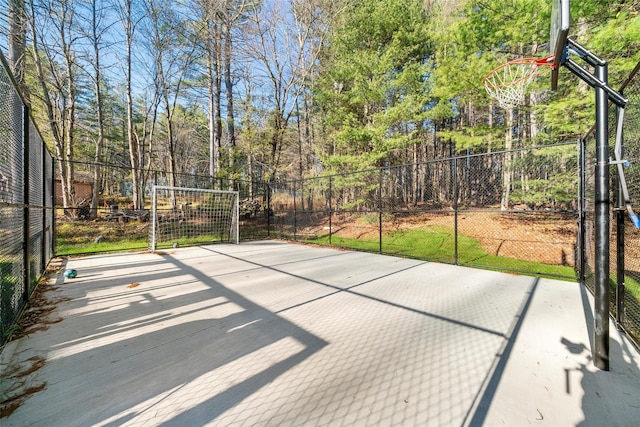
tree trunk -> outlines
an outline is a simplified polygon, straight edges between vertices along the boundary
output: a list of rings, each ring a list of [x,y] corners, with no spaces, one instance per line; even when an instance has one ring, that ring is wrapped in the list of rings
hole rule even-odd
[[[211,178],[215,178],[217,171],[217,160],[216,127],[215,125],[216,121],[216,102],[214,93],[214,54],[209,47],[207,50],[207,69],[208,73],[207,80],[208,108],[208,125],[209,147],[209,171]]]
[[[213,80],[214,117],[214,140],[216,148],[214,152],[214,161],[219,171],[220,165],[222,143],[222,128],[221,99],[222,90],[221,55],[220,50],[221,44],[221,33],[218,25],[214,23],[214,35],[213,46],[214,50],[213,55],[215,70],[215,74]]]
[[[24,0],[9,0],[8,9],[9,30],[8,39],[8,60],[11,71],[17,83],[22,96],[27,100],[28,96],[28,92],[25,81],[25,56],[27,21],[26,9]]]
[[[42,100],[45,105],[49,126],[52,136],[57,158],[59,159],[58,170],[60,177],[63,208],[71,207],[73,196],[73,165],[69,163],[73,158],[73,147],[65,146],[73,142],[73,134],[66,135],[70,131],[67,127],[70,123],[73,131],[74,113],[74,104],[75,90],[73,76],[71,47],[66,43],[66,32],[71,25],[71,17],[66,14],[68,10],[64,9],[66,4],[59,4],[63,7],[61,21],[57,23],[64,57],[67,75],[60,77],[60,69],[51,63],[51,52],[41,49],[38,43],[40,39],[35,22],[35,8],[32,0],[29,4],[32,22],[30,26],[31,30],[32,52],[40,86],[42,91]],[[60,89],[55,95],[62,104],[62,108],[56,109],[52,100],[52,96],[42,62],[41,52],[49,61],[48,65],[50,73],[56,81],[56,87]],[[70,98],[72,107],[68,109],[67,102]],[[67,94],[62,92],[66,88]]]
[[[131,50],[133,41],[133,24],[131,12],[132,0],[126,0],[126,17],[125,22],[126,44],[126,73],[127,121],[126,126],[127,140],[129,148],[129,156],[132,170],[131,171],[132,185],[133,189],[132,200],[134,209],[141,209],[144,207],[143,196],[140,191],[139,152],[138,140],[134,133],[133,113],[132,80],[132,54]]]
[[[223,40],[224,62],[224,69],[225,91],[227,106],[227,134],[228,144],[230,148],[230,167],[233,167],[233,151],[236,146],[236,141],[234,117],[233,84],[231,67],[232,57],[232,45],[231,24],[227,23],[225,26],[225,34]]]
[[[101,184],[101,171],[100,164],[102,160],[102,154],[104,142],[104,125],[103,108],[102,93],[100,85],[101,81],[100,54],[99,39],[97,27],[97,1],[93,0],[91,5],[92,9],[92,37],[94,56],[94,90],[96,98],[97,130],[98,134],[95,144],[93,180],[91,207],[92,215],[97,215],[98,201]]]
[[[296,102],[297,127],[297,131],[298,147],[297,146],[298,153],[298,179],[302,180],[304,176],[303,157],[303,143],[302,130],[300,120],[300,111],[297,99]]]
[[[212,178],[216,177],[220,167],[221,128],[220,107],[220,97],[221,91],[220,84],[220,69],[219,36],[218,24],[213,22],[211,16],[213,13],[209,12],[207,19],[207,34],[206,32],[207,45],[206,53],[207,59],[207,75],[208,111],[209,156],[209,173]]]
[[[501,209],[503,211],[509,209],[510,195],[512,175],[512,154],[510,151],[513,145],[513,122],[514,116],[512,107],[507,110],[507,131],[505,137],[505,151],[503,159],[502,176],[502,186]]]

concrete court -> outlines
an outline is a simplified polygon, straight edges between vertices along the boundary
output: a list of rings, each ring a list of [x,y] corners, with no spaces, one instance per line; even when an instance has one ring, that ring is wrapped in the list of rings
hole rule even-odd
[[[1,419],[0,426],[162,426],[241,425],[482,426],[636,426],[640,424],[640,354],[611,324],[611,372],[594,369],[590,356],[593,299],[579,284],[500,273],[378,255],[266,241],[239,244],[175,249],[162,253],[115,254],[68,259],[67,268],[76,268],[80,274],[52,291],[53,298],[67,297],[50,316],[63,318],[48,329],[10,343],[2,353],[4,363],[16,364],[38,355],[46,360],[45,366],[28,376],[28,385],[47,383],[45,389],[32,395],[9,418]]]

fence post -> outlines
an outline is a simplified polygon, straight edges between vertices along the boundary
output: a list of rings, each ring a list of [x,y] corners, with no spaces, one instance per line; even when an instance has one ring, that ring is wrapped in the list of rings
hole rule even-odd
[[[583,137],[579,142],[580,146],[579,155],[580,155],[579,164],[580,187],[579,194],[579,225],[578,223],[579,231],[578,249],[577,247],[576,250],[580,257],[579,262],[579,279],[581,284],[586,285],[586,213],[586,147],[587,141]]]
[[[267,208],[265,212],[266,212],[267,220],[267,237],[271,237],[271,216],[272,212],[271,201],[271,187],[269,183],[265,181],[264,185],[266,186],[266,194]]]
[[[624,208],[617,207],[616,212],[616,221],[617,235],[616,242],[617,248],[616,253],[617,259],[616,296],[615,294],[616,308],[616,323],[619,329],[624,320],[624,304],[625,282],[625,256],[624,252],[625,236],[625,213]]]
[[[42,140],[41,147],[41,153],[40,151],[41,161],[40,179],[42,182],[42,201],[41,205],[42,213],[42,229],[41,258],[41,264],[40,273],[44,272],[48,263],[48,255],[46,251],[47,246],[46,242],[47,236],[46,229],[47,231],[47,202],[46,198],[47,194],[47,184],[46,169],[47,151],[46,146]]]
[[[615,298],[616,304],[616,324],[619,330],[624,320],[624,305],[625,283],[625,201],[622,187],[618,174],[616,179],[617,187],[616,220],[616,255],[617,259],[616,290]],[[621,158],[623,158],[624,145],[621,145]],[[620,139],[624,142],[624,137]],[[620,110],[617,110],[617,116]]]
[[[594,330],[594,365],[602,370],[609,371],[609,310],[610,250],[610,227],[609,212],[610,206],[609,191],[610,187],[609,176],[608,137],[608,95],[604,88],[598,87],[596,91],[596,136],[595,213],[595,297]],[[606,62],[595,66],[597,78],[602,82],[607,83],[608,79]]]
[[[57,240],[56,217],[57,212],[56,209],[56,192],[55,173],[56,167],[55,158],[52,156],[50,156],[51,164],[51,173],[50,177],[51,181],[51,209],[52,207],[51,222],[52,244],[51,253],[53,256],[57,255]]]
[[[23,161],[22,169],[23,177],[23,268],[23,300],[26,304],[29,298],[29,289],[31,281],[30,264],[30,202],[30,171],[29,167],[30,163],[29,154],[30,149],[29,144],[29,122],[28,124],[29,111],[27,106],[22,105],[22,125]]]
[[[329,207],[328,205],[329,211],[329,245],[332,245],[332,182],[333,178],[331,175],[329,178],[329,199]]]
[[[296,185],[297,181],[295,180],[291,183],[293,183],[293,193],[294,223],[294,241],[297,241],[297,204],[296,189]]]
[[[454,221],[454,265],[458,265],[458,192],[457,167],[458,160],[457,157],[453,159],[453,199]]]
[[[383,228],[382,207],[382,197],[383,175],[383,168],[379,168],[379,175],[378,196],[378,200],[379,222],[379,253],[383,254],[382,253],[383,249],[382,241],[383,237],[383,233],[382,228]]]

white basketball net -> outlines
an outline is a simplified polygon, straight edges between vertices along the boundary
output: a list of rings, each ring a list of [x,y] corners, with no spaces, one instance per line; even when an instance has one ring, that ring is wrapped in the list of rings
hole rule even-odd
[[[540,66],[536,59],[529,58],[524,58],[508,62],[490,72],[484,79],[483,83],[489,95],[497,100],[500,106],[505,109],[511,109],[519,105],[523,105],[525,101],[525,90],[531,83],[537,74]]]

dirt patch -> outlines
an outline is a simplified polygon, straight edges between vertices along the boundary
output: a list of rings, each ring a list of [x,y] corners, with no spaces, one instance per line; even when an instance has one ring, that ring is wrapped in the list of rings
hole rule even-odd
[[[574,251],[577,221],[570,215],[535,213],[515,213],[469,212],[459,215],[458,222],[459,231],[466,235],[477,239],[485,250],[492,255],[501,256],[517,259],[534,261],[554,265],[574,265]]]
[[[458,230],[462,234],[476,239],[487,253],[494,255],[517,259],[535,261],[552,265],[564,265],[573,266],[577,221],[572,214],[539,212],[506,213],[500,212],[466,211],[458,214],[457,221]],[[420,213],[383,215],[383,235],[397,231],[433,226],[437,226],[453,229],[456,219],[453,213],[442,212],[438,213]],[[377,239],[380,233],[376,213],[374,217],[335,216],[331,224],[331,233],[342,237],[361,239]],[[321,223],[299,230],[300,235],[323,235],[329,233],[328,219]]]

